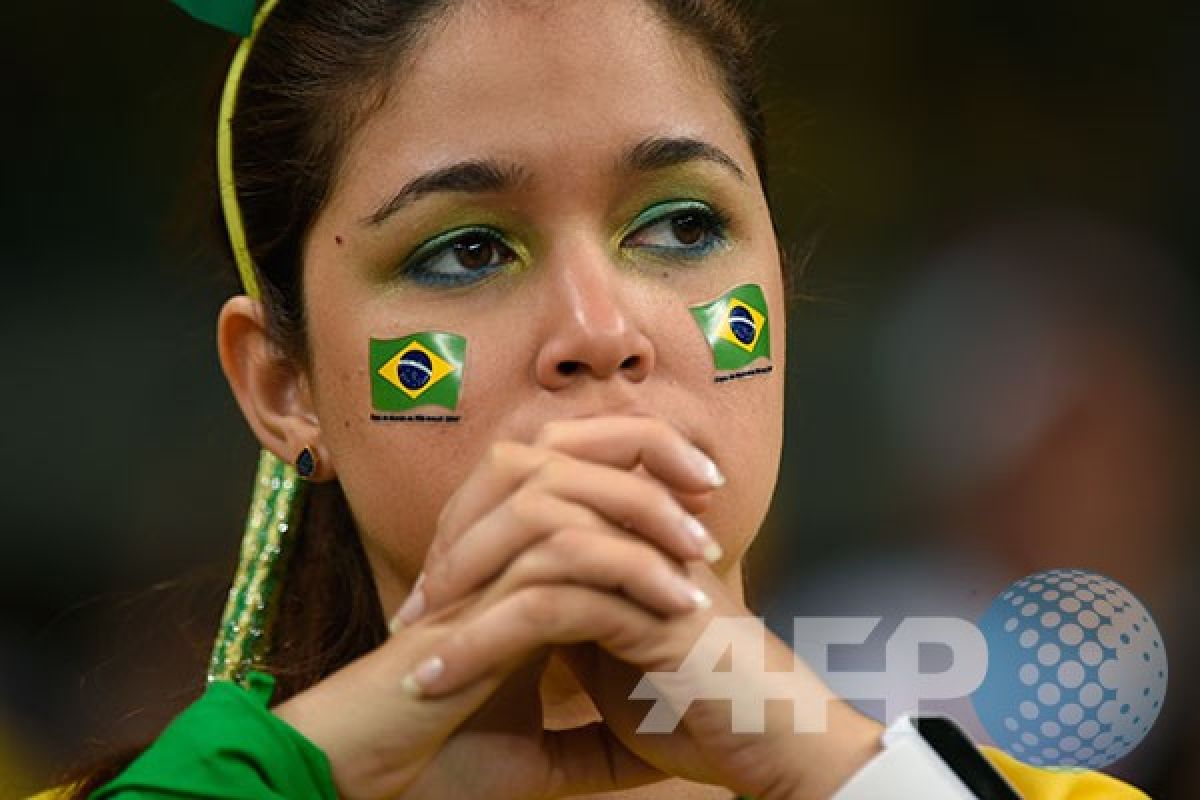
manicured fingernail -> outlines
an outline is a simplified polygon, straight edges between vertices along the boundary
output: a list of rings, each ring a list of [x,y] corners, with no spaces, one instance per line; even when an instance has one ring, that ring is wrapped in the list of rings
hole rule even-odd
[[[671,572],[665,580],[667,586],[672,595],[678,599],[689,610],[693,610],[707,608],[711,603],[707,595],[684,576]]]
[[[423,661],[411,672],[402,679],[401,684],[403,690],[411,696],[420,697],[426,688],[444,672],[444,661],[438,656],[433,656]]]
[[[393,631],[402,626],[412,624],[425,611],[426,599],[421,587],[425,577],[423,572],[417,579],[409,596],[393,618],[391,625]]]
[[[725,482],[725,478],[713,460],[706,454],[698,449],[695,449],[695,457],[700,470],[703,475],[706,482],[711,486],[715,488],[722,486]]]
[[[701,546],[704,559],[710,563],[715,563],[722,558],[724,552],[700,521],[689,515],[684,516],[684,526],[690,536]]]

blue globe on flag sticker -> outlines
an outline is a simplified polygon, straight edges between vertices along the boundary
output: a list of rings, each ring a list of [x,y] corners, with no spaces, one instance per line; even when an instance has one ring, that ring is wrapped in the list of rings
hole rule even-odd
[[[433,372],[432,360],[428,354],[421,350],[414,348],[402,354],[402,358],[398,363],[398,378],[402,385],[411,391],[417,391],[424,387],[431,379]]]
[[[757,333],[757,326],[748,308],[744,306],[738,305],[730,308],[728,324],[731,331],[738,342],[745,346],[753,346]]]
[[[1039,766],[1104,768],[1129,753],[1149,731],[1161,711],[1167,688],[1167,657],[1161,635],[1147,609],[1130,591],[1110,577],[1078,569],[1056,569],[1035,573],[1013,583],[994,600],[979,622],[989,648],[986,679],[972,695],[973,707],[994,743],[1020,760]]]

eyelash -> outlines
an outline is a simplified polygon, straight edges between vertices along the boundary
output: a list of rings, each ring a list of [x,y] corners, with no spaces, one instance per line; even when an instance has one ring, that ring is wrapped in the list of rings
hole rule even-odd
[[[506,242],[502,234],[489,227],[473,226],[444,233],[421,245],[401,270],[402,277],[419,285],[438,287],[452,287],[468,285],[482,280],[516,258],[512,248]],[[432,263],[446,255],[453,254],[456,248],[479,242],[486,243],[505,254],[505,261],[487,269],[481,268],[477,271],[469,271],[457,275],[429,270]]]
[[[689,200],[676,200],[657,204],[641,214],[635,221],[627,239],[662,224],[690,217],[696,218],[702,229],[702,239],[700,243],[678,247],[651,245],[643,245],[642,249],[660,258],[683,260],[698,260],[707,256],[714,250],[728,243],[729,218],[724,212],[705,203]]]
[[[442,234],[421,245],[400,271],[404,279],[423,286],[452,288],[480,282],[516,259],[516,254],[499,231],[489,227],[471,226]],[[641,245],[641,249],[658,258],[686,261],[700,260],[728,242],[729,218],[721,211],[703,202],[685,200],[661,202],[640,214],[622,241],[622,248],[628,239],[660,225],[693,216],[701,226],[703,240],[696,244],[679,246]],[[486,242],[492,249],[492,257],[499,253],[503,260],[493,265],[457,274],[432,271],[428,267],[439,259],[455,253],[458,248]],[[666,208],[664,213],[651,213]]]

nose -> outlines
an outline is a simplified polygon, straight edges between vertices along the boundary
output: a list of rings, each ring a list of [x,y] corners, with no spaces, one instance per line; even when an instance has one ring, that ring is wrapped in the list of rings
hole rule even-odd
[[[547,270],[539,305],[544,309],[545,333],[536,358],[535,369],[537,381],[546,389],[559,390],[589,379],[608,379],[618,376],[634,383],[640,383],[652,372],[655,361],[655,352],[651,341],[621,295],[622,279],[616,268],[604,257],[578,257],[578,250],[576,258]]]

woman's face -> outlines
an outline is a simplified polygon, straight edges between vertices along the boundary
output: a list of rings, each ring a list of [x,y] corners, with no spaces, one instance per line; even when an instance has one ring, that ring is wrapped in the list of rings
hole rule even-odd
[[[344,488],[375,570],[385,610],[394,609],[423,562],[441,508],[494,440],[530,441],[549,420],[601,414],[651,414],[667,419],[714,459],[728,479],[702,518],[727,552],[718,568],[732,587],[740,584],[740,559],[763,520],[775,482],[782,436],[784,307],[777,247],[749,144],[709,65],[693,42],[672,37],[639,0],[524,2],[481,0],[462,4],[428,36],[412,63],[400,67],[384,103],[351,139],[328,205],[315,222],[305,253],[305,291],[312,372],[308,377],[325,455]],[[373,421],[369,339],[395,339],[424,331],[447,331],[466,337],[466,353],[457,422]],[[716,383],[712,350],[689,310],[747,282],[761,286],[767,299],[774,373]],[[465,164],[403,196],[393,200],[419,177]]]

